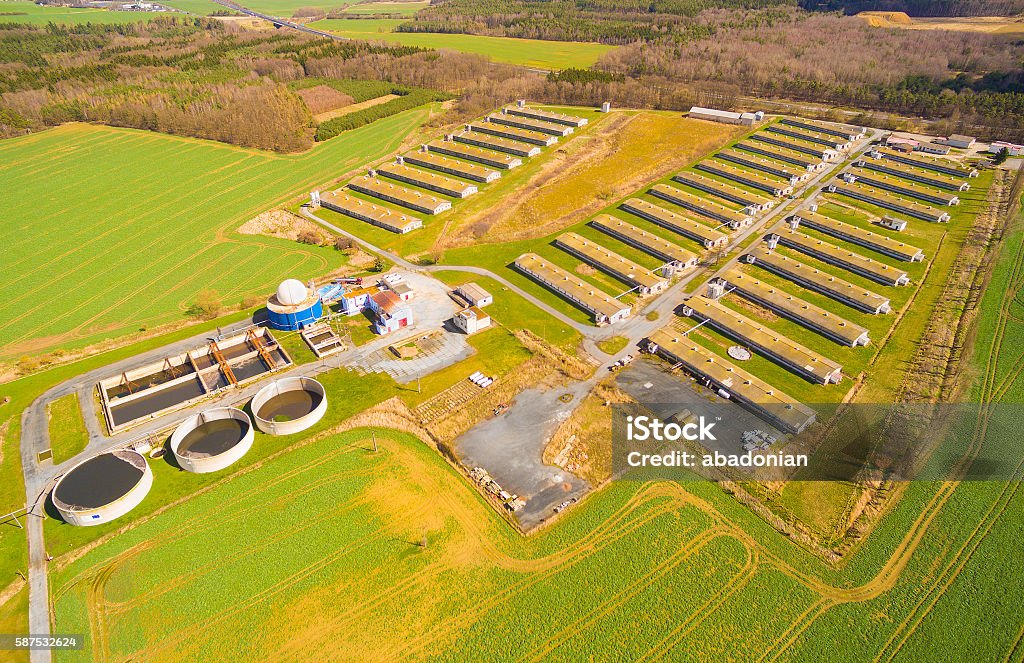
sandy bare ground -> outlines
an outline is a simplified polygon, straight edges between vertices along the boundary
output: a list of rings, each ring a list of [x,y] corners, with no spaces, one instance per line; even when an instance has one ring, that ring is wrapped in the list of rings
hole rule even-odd
[[[362,102],[352,104],[315,115],[314,118],[317,122],[322,122],[381,104],[399,98],[398,95],[392,94],[382,96]]]
[[[941,30],[998,34],[1009,34],[1024,33],[1024,17],[1002,17],[998,16],[941,18],[913,18],[902,12],[866,11],[855,15],[873,27],[907,29],[912,30]]]
[[[245,235],[260,235],[296,241],[301,233],[311,232],[324,239],[324,233],[316,224],[304,218],[285,210],[273,210],[263,213],[251,219],[238,228],[239,233]]]

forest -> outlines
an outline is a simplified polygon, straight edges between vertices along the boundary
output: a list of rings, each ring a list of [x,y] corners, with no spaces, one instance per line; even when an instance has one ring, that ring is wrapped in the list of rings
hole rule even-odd
[[[171,17],[150,22],[121,25],[32,26],[0,23],[0,137],[72,121],[88,121],[210,139],[246,146],[285,152],[301,151],[311,146],[318,128],[304,102],[285,83],[303,78],[329,62],[374,55],[399,58],[423,51],[418,48],[325,40],[287,32],[235,32],[230,25],[209,18],[184,20]],[[431,100],[438,93],[417,91],[401,97],[401,104],[383,105],[349,119],[353,127]],[[331,136],[348,127],[336,127]]]
[[[983,33],[878,29],[838,12],[808,12],[776,0],[656,0],[652,2],[600,0],[454,0],[426,9],[405,25],[417,30],[441,20],[445,28],[556,39],[597,38],[622,43],[591,68],[541,72],[495,63],[476,55],[365,41],[334,41],[289,31],[244,31],[214,19],[169,17],[130,25],[31,26],[0,23],[0,138],[71,121],[88,121],[210,139],[283,152],[300,151],[347,130],[421,104],[455,97],[454,108],[434,122],[458,122],[519,97],[554,103],[596,105],[607,100],[618,106],[686,110],[693,104],[750,109],[760,99],[789,99],[864,109],[876,126],[889,126],[888,114],[942,120],[939,130],[1024,141],[1024,43],[1017,39]],[[331,80],[384,81],[366,88],[398,95],[393,100],[318,123],[299,90]],[[446,12],[464,10],[463,23],[447,21]],[[704,4],[725,4],[741,8],[703,10]]]
[[[747,97],[781,98],[829,103],[912,116],[944,118],[961,130],[1024,139],[1024,44],[1014,37],[954,31],[912,31],[879,29],[839,12],[809,12],[784,2],[721,2],[712,4],[733,7],[687,12],[703,3],[653,3],[571,0],[451,0],[428,8],[402,26],[407,30],[467,31],[476,34],[559,39],[590,39],[623,45],[605,55],[595,68],[603,73],[644,81],[658,93],[658,107],[692,98],[718,99],[721,104]],[[563,80],[558,73],[550,80],[571,82],[578,88],[610,90],[624,85],[573,71]]]
[[[492,36],[569,41],[592,41],[611,44],[627,44],[639,41],[652,41],[670,37],[675,39],[700,36],[706,26],[691,19],[710,9],[767,9],[782,6],[795,6],[797,0],[658,0],[651,2],[631,0],[449,0],[431,6],[417,14],[414,19],[397,26],[400,32],[462,33]]]

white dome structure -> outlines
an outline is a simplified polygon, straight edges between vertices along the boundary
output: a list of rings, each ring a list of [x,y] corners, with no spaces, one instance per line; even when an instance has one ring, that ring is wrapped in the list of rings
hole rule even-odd
[[[287,279],[278,286],[276,293],[276,297],[279,303],[286,306],[293,306],[301,304],[308,298],[308,291],[305,285],[297,279]]]

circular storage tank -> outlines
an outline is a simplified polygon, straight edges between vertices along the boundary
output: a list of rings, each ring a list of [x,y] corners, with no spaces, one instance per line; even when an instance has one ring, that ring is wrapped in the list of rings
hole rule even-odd
[[[80,526],[91,526],[107,523],[129,512],[143,500],[152,486],[153,478],[152,471],[143,455],[132,450],[122,449],[101,454],[80,463],[67,472],[57,483],[51,494],[51,500],[64,520],[70,524]]]
[[[170,449],[181,468],[194,473],[206,473],[218,471],[231,465],[247,454],[253,443],[254,433],[251,421],[246,413],[236,408],[223,407],[210,409],[189,417],[176,428],[170,439]]]
[[[317,291],[309,288],[296,279],[287,279],[280,284],[274,295],[269,298],[267,303],[268,321],[271,327],[278,330],[295,331],[314,323],[323,316],[323,304]]]
[[[317,423],[325,414],[327,407],[326,393],[322,385],[316,380],[306,377],[291,377],[274,381],[259,391],[252,399],[251,406],[256,425],[263,432],[274,435],[286,435],[302,431]]]

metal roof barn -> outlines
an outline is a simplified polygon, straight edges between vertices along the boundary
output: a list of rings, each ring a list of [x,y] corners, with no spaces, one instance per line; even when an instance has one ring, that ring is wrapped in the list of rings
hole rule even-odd
[[[390,163],[381,165],[376,168],[377,172],[389,178],[426,189],[441,194],[457,198],[465,198],[476,193],[479,189],[475,185],[434,173],[417,169],[401,163]]]
[[[824,295],[858,310],[873,314],[879,314],[891,312],[890,299],[878,294],[771,250],[763,245],[752,247],[745,257],[748,262],[783,277],[808,289]]]
[[[507,113],[495,113],[488,115],[487,120],[493,123],[523,129],[534,131],[558,137],[566,137],[574,132],[574,128],[568,125],[533,119],[520,117]]]
[[[472,163],[447,157],[442,154],[427,150],[406,153],[403,158],[408,163],[451,175],[453,175],[481,183],[490,183],[502,177],[500,172],[476,163]]]
[[[822,159],[794,150],[783,147],[762,142],[745,142],[736,143],[734,147],[739,150],[782,161],[810,172],[819,172],[828,166]]]
[[[827,185],[826,190],[830,193],[836,193],[923,220],[935,223],[949,222],[950,214],[920,203],[889,194],[883,191],[857,182],[847,183],[841,180],[837,180]]]
[[[517,258],[514,264],[516,268],[594,316],[596,324],[610,324],[627,318],[631,312],[631,307],[606,294],[590,284],[583,281],[574,275],[554,265],[534,253],[526,253]]]
[[[743,272],[737,267],[733,266],[724,272],[721,279],[742,296],[835,342],[848,346],[866,345],[869,341],[868,330],[828,311],[786,292],[769,285]]]
[[[463,131],[454,136],[455,141],[482,148],[503,152],[520,157],[533,157],[540,154],[540,147],[515,140],[473,131]]]
[[[786,180],[765,175],[712,159],[706,159],[696,165],[697,169],[764,191],[774,196],[784,196],[793,193],[793,186]]]
[[[849,250],[796,231],[784,231],[771,236],[778,238],[779,243],[800,252],[863,277],[888,286],[900,286],[909,284],[909,277],[906,271],[898,269]]]
[[[426,145],[429,151],[472,161],[503,170],[509,170],[522,165],[522,160],[515,156],[485,149],[476,146],[454,142],[454,138],[450,141],[435,140]]]
[[[833,219],[820,213],[804,210],[793,215],[800,223],[818,231],[873,250],[886,255],[908,262],[917,262],[924,260],[924,254],[921,249],[884,235]]]
[[[960,200],[957,195],[941,191],[934,188],[903,179],[904,175],[893,176],[872,171],[866,168],[856,167],[856,180],[868,185],[897,194],[935,204],[947,206],[960,205]]]
[[[650,271],[634,262],[598,244],[575,233],[569,232],[561,235],[554,241],[557,246],[615,277],[637,288],[646,295],[663,291],[668,285],[667,281],[656,276]]]
[[[816,415],[813,410],[721,357],[702,347],[692,340],[667,328],[662,328],[648,338],[655,346],[654,351],[671,361],[680,364],[697,377],[707,379],[717,387],[725,390],[738,401],[772,424],[789,433],[798,433],[814,422]]]
[[[600,214],[590,222],[593,227],[670,264],[676,269],[688,269],[697,266],[699,258],[696,254],[685,249],[668,240],[607,214]]]
[[[774,200],[754,194],[739,188],[699,174],[686,171],[681,171],[672,177],[673,180],[703,192],[708,193],[732,203],[741,205],[751,211],[761,211],[771,209],[775,204]]]
[[[437,214],[451,209],[451,202],[419,191],[387,182],[375,177],[364,176],[351,181],[348,186],[355,191],[420,212],[430,214]]]
[[[754,221],[751,214],[742,212],[675,187],[662,184],[656,184],[648,190],[650,194],[708,218],[723,223],[734,229],[749,225]]]
[[[517,106],[515,107],[507,107],[503,110],[508,114],[556,123],[578,128],[588,124],[588,120],[585,118],[569,115],[543,109],[539,109],[526,106]]]
[[[949,159],[942,159],[920,155],[906,155],[888,148],[880,148],[876,150],[881,157],[897,162],[956,177],[979,177],[977,169],[963,166]]]
[[[707,249],[726,245],[728,241],[728,236],[706,225],[686,216],[679,214],[638,198],[631,198],[620,205],[623,210],[659,225],[700,243]]]
[[[719,159],[733,163],[781,178],[793,185],[810,178],[810,173],[805,169],[797,169],[790,164],[733,149],[725,149],[714,155]]]
[[[467,123],[466,130],[488,134],[494,136],[544,147],[552,146],[558,142],[558,138],[541,132],[502,125],[485,120]]]
[[[400,212],[387,207],[371,203],[344,193],[322,194],[320,200],[323,207],[396,233],[403,234],[422,227],[423,223],[421,219]]]
[[[771,329],[724,306],[718,302],[696,294],[685,301],[683,308],[683,314],[704,322],[729,337],[749,345],[752,349],[809,381],[821,384],[838,383],[842,377],[842,366]]]

